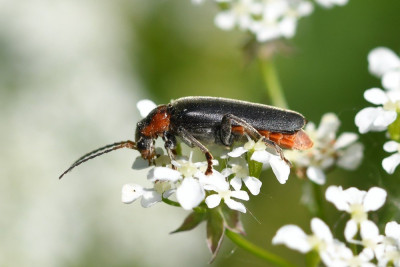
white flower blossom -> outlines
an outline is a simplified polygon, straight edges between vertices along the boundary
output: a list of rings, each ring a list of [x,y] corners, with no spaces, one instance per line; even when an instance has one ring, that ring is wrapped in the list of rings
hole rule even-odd
[[[393,221],[386,224],[385,231],[385,239],[384,244],[382,247],[382,251],[381,255],[377,257],[378,261],[378,266],[388,266],[390,262],[395,266],[400,266],[400,224]]]
[[[374,49],[370,52],[368,56],[369,68],[370,73],[382,79],[382,84],[385,89],[390,90],[400,90],[400,59],[394,52],[387,48],[383,47],[379,47]]]
[[[224,30],[230,30],[237,28],[243,31],[247,31],[253,34],[259,42],[265,42],[280,38],[292,38],[295,34],[299,18],[308,16],[313,12],[314,8],[313,2],[308,0],[221,0],[214,0],[221,8],[214,20],[216,26]],[[349,0],[317,0],[317,4],[327,8],[336,5],[345,5]],[[203,0],[191,0],[195,4],[203,2]]]
[[[209,186],[204,188],[210,189],[216,192],[216,194],[212,194],[208,196],[205,200],[206,203],[209,208],[213,208],[218,206],[223,199],[224,202],[230,209],[237,210],[243,213],[246,213],[246,207],[241,203],[232,199],[233,198],[244,200],[249,200],[249,197],[246,191],[238,190],[231,191],[229,187],[229,183],[225,179],[223,175],[217,172],[209,177],[210,181]]]
[[[387,192],[381,188],[375,187],[371,188],[368,192],[360,190],[353,187],[343,190],[341,186],[329,186],[326,192],[326,199],[334,204],[340,211],[345,211],[351,215],[351,219],[347,223],[345,227],[345,236],[347,240],[352,240],[359,228],[364,234],[367,230],[366,227],[370,230],[370,224],[364,222],[368,220],[368,211],[374,211],[382,207],[386,199]]]
[[[395,141],[389,141],[385,143],[383,147],[385,151],[391,153],[396,152],[390,156],[382,160],[382,165],[386,172],[390,174],[393,174],[395,170],[400,163],[400,143],[399,143]]]
[[[122,202],[128,204],[133,202],[140,198],[141,198],[141,205],[145,208],[150,207],[157,203],[162,201],[162,199],[161,194],[160,194],[154,189],[148,189],[136,184],[125,184],[122,188],[122,199],[121,197]]]
[[[357,141],[358,135],[354,133],[346,132],[336,137],[340,122],[337,116],[333,113],[328,113],[323,115],[318,128],[311,122],[305,127],[305,131],[313,141],[314,145],[311,149],[304,151],[288,151],[286,154],[289,160],[291,160],[299,171],[300,174],[304,174],[312,181],[318,184],[324,184],[326,181],[326,176],[324,171],[336,165],[344,169],[353,170],[359,166],[363,157],[363,145]]]
[[[270,153],[266,151],[267,146],[261,139],[256,142],[250,139],[245,143],[243,147],[239,147],[234,149],[228,153],[228,156],[236,158],[241,156],[245,153],[249,151],[254,151],[250,159],[264,164],[269,164],[278,180],[282,184],[286,183],[288,179],[290,172],[290,168],[285,161],[284,161],[278,156]]]
[[[224,169],[222,173],[226,176],[233,174],[234,176],[230,181],[231,186],[236,190],[240,190],[242,185],[242,180],[246,186],[253,195],[257,195],[259,194],[262,183],[259,179],[255,177],[249,176],[249,172],[247,163],[243,158],[239,158],[236,160],[230,160],[228,164],[231,167],[229,168]]]
[[[336,5],[338,5],[342,6],[348,3],[348,0],[316,0],[317,3],[322,6],[326,8],[330,8]]]
[[[286,225],[280,228],[272,240],[273,245],[283,244],[292,249],[297,250],[302,253],[306,253],[312,250],[322,253],[326,251],[327,247],[333,242],[333,237],[331,232],[329,228],[323,221],[318,218],[313,218],[311,221],[311,229],[313,233],[312,235],[305,234],[303,230],[299,227],[295,225]]]
[[[386,92],[378,88],[372,88],[364,92],[364,96],[366,100],[376,105],[381,105],[378,107],[369,107],[365,108],[358,112],[355,118],[355,123],[359,129],[359,133],[365,133],[369,131],[382,131],[387,130],[387,127],[396,120],[397,116],[397,111],[400,110],[400,91],[388,91]]]

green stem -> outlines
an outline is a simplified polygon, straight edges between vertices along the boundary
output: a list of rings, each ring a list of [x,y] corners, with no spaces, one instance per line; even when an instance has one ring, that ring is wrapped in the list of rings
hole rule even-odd
[[[271,101],[272,105],[277,106],[283,108],[288,108],[288,105],[283,92],[279,79],[276,69],[275,65],[272,58],[268,59],[260,59],[260,66],[266,86],[267,91],[271,99]]]
[[[177,207],[181,207],[181,205],[177,202],[174,201],[167,198],[162,197],[162,201],[167,204],[173,206]]]
[[[226,229],[225,233],[228,238],[234,243],[238,246],[246,250],[252,254],[258,257],[263,259],[268,262],[275,265],[275,266],[288,267],[293,267],[297,266],[276,255],[269,252],[264,249],[259,247],[245,239],[241,235],[231,231],[228,229]]]
[[[312,186],[313,194],[316,210],[315,215],[324,221],[326,221],[325,215],[323,207],[323,195],[321,191],[321,186],[313,182],[309,181],[310,182]]]

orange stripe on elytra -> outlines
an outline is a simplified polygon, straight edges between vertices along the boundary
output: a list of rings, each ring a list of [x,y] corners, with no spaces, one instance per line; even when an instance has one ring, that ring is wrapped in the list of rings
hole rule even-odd
[[[266,130],[258,130],[259,133],[268,139],[274,142],[283,148],[303,150],[311,148],[313,145],[313,143],[306,133],[302,129],[292,134],[287,134],[275,132],[271,132]],[[245,132],[244,127],[240,126],[232,126],[232,132],[243,135]]]

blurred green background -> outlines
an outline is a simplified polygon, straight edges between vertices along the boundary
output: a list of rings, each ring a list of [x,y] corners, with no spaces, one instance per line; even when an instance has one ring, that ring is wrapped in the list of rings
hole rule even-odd
[[[115,153],[86,164],[61,181],[56,178],[76,157],[101,145],[132,138],[139,115],[135,106],[140,98],[149,98],[158,103],[166,103],[173,99],[189,95],[219,96],[270,104],[257,62],[246,60],[243,51],[248,35],[237,31],[224,32],[214,27],[213,20],[218,8],[211,1],[197,7],[189,1],[156,0],[80,1],[22,1],[2,0],[0,4],[0,113],[1,122],[0,141],[2,149],[0,155],[0,266],[189,266],[206,266],[210,256],[206,248],[204,224],[193,232],[169,235],[184,219],[186,212],[162,205],[143,210],[138,203],[123,205],[119,200],[121,186],[125,183],[145,184],[145,174],[129,169],[137,153],[130,151]],[[374,47],[385,46],[400,53],[400,37],[398,33],[400,4],[399,0],[350,0],[348,5],[327,10],[317,7],[312,15],[300,20],[296,36],[287,42],[293,47],[292,53],[276,57],[278,72],[291,109],[301,112],[311,121],[318,123],[324,112],[335,112],[342,122],[340,130],[356,132],[353,116],[367,104],[362,95],[367,88],[380,87],[380,80],[368,74],[367,55]],[[301,203],[303,182],[292,175],[286,185],[280,185],[269,170],[262,174],[263,185],[261,194],[245,204],[251,213],[242,216],[248,239],[299,264],[304,264],[302,255],[280,246],[271,246],[271,239],[279,227],[292,222],[309,231],[310,214]],[[328,174],[328,185],[356,186],[362,190],[378,185],[389,191],[388,204],[377,214],[382,222],[393,218],[399,220],[399,171],[390,176],[384,173],[380,161],[386,156],[382,148],[385,138],[383,133],[369,133],[360,137],[366,148],[364,162],[356,172],[335,170]],[[263,262],[225,240],[214,266],[266,266]],[[328,223],[340,239],[345,218],[329,204],[325,203]]]

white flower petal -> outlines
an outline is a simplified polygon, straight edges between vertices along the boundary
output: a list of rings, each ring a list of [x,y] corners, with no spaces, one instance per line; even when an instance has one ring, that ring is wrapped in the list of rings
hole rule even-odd
[[[242,185],[242,179],[237,177],[234,177],[234,178],[230,180],[230,183],[232,187],[236,190],[240,190]]]
[[[384,74],[382,78],[382,84],[385,89],[392,90],[399,90],[400,88],[400,70],[392,70],[394,71],[390,71]]]
[[[400,154],[398,153],[396,153],[392,155],[384,159],[383,158],[382,165],[383,167],[387,173],[392,174],[393,174],[395,170],[400,163]]]
[[[122,196],[121,198],[122,202],[128,204],[133,202],[139,198],[143,195],[143,187],[139,185],[135,184],[125,184],[122,188]]]
[[[141,202],[142,207],[147,208],[152,206],[157,203],[162,201],[162,198],[160,194],[153,190],[145,189],[144,193],[142,197]]]
[[[399,143],[395,141],[389,141],[384,144],[383,149],[387,152],[391,153],[396,152],[400,149],[400,143]]]
[[[238,191],[232,191],[231,193],[231,197],[238,198],[236,199],[247,200],[245,201],[249,200],[249,196],[247,192],[245,191],[242,190]]]
[[[203,200],[205,196],[204,188],[200,185],[199,181],[193,178],[188,177],[188,178],[183,179],[182,183],[181,184],[176,191],[176,196],[178,201],[182,207],[182,208],[186,210],[190,210],[193,208],[198,206]]]
[[[351,187],[343,191],[345,200],[349,203],[352,204],[363,204],[364,199],[367,193],[366,191],[360,190],[354,187]]]
[[[346,224],[345,228],[344,233],[346,240],[352,240],[355,235],[356,235],[358,230],[357,224],[354,220],[350,219]]]
[[[166,167],[154,167],[156,168],[150,170],[147,176],[148,180],[149,180],[153,182],[157,180],[162,181],[170,181],[174,182],[178,181],[181,177],[181,173],[179,171]]]
[[[327,242],[331,242],[333,239],[332,233],[331,232],[329,228],[326,224],[325,222],[318,218],[313,218],[311,221],[311,227],[312,231],[318,238],[323,240]]]
[[[265,164],[270,162],[270,160],[274,155],[264,150],[260,150],[262,151],[256,151],[252,154],[251,159],[252,160]]]
[[[271,156],[271,158],[269,162],[274,173],[279,183],[284,184],[285,184],[289,177],[290,172],[290,168],[286,162],[282,160],[279,156]]]
[[[361,237],[363,240],[370,239],[374,240],[375,239],[379,236],[379,230],[375,223],[369,220],[365,220],[360,223],[360,233]]]
[[[138,109],[140,113],[143,118],[147,116],[151,111],[157,107],[157,106],[153,101],[146,99],[138,101],[137,106]]]
[[[262,185],[262,182],[258,179],[256,177],[252,177],[250,176],[243,179],[243,180],[246,186],[253,195],[257,195],[260,193],[260,189]]]
[[[298,7],[297,10],[299,16],[307,16],[311,14],[313,12],[314,8],[314,7],[312,3],[307,1],[308,2],[301,2]]]
[[[357,113],[355,119],[355,123],[359,129],[359,133],[365,133],[369,131],[382,131],[387,129],[387,126],[391,124],[397,117],[397,113],[393,111],[385,111],[382,107],[378,107],[374,108],[372,107],[368,107],[363,109]]]
[[[325,184],[326,180],[326,177],[324,172],[319,168],[315,166],[311,166],[309,167],[308,167],[306,172],[307,176],[309,179],[317,184],[321,185]]]
[[[244,205],[244,204],[241,203],[231,199],[226,199],[228,200],[224,200],[226,205],[231,209],[239,211],[243,213],[246,213],[246,209]]]
[[[358,135],[354,133],[346,132],[344,132],[338,137],[334,145],[334,149],[337,150],[345,147],[353,143],[358,139]]]
[[[228,153],[228,156],[236,158],[237,157],[239,157],[248,151],[243,147],[239,147],[232,150],[232,151]]]
[[[383,206],[386,200],[386,198],[387,194],[385,190],[377,187],[374,187],[370,188],[365,196],[363,203],[363,204],[365,211],[374,211],[378,209]]]
[[[394,52],[387,48],[383,47],[379,47],[374,49],[369,53],[368,57],[369,67],[369,71],[373,74],[379,77],[380,77],[385,73],[390,70],[396,68],[400,66],[400,60],[396,54]]]
[[[374,128],[380,129],[384,129],[396,120],[397,116],[397,112],[395,111],[390,111],[382,110],[382,111],[378,113],[378,115],[373,123]]]
[[[386,236],[393,238],[396,240],[400,241],[400,224],[394,221],[387,223],[385,228],[385,232]]]
[[[294,35],[296,30],[297,24],[297,19],[293,17],[285,17],[279,24],[279,28],[282,35],[287,38],[292,38]]]
[[[229,175],[233,174],[233,170],[230,168],[226,168],[222,170],[221,173],[224,177],[228,177]]]
[[[166,191],[161,195],[165,198],[169,198],[172,194],[176,192],[176,189],[170,189]]]
[[[338,210],[345,211],[349,211],[349,205],[347,201],[346,197],[343,190],[341,186],[329,186],[327,190],[326,191],[326,199],[334,204]]]
[[[364,93],[364,98],[371,103],[375,104],[376,105],[381,105],[385,104],[388,100],[388,98],[385,92],[382,90],[378,88],[373,88],[366,90]]]
[[[217,194],[213,194],[209,196],[205,199],[205,203],[207,204],[208,208],[213,208],[217,207],[220,203],[221,201],[221,197]]]
[[[311,247],[308,241],[308,237],[307,236],[301,228],[295,225],[285,225],[278,230],[276,234],[272,240],[273,245],[279,244],[283,244],[290,248],[301,252],[302,253],[306,253],[310,251]]]
[[[363,144],[359,143],[355,143],[350,146],[345,150],[343,152],[339,157],[336,164],[340,167],[344,169],[351,170],[355,170],[360,164],[363,158],[363,154],[364,148]]]
[[[228,10],[229,11],[222,11],[217,14],[214,20],[215,25],[221,29],[224,30],[230,30],[234,28],[235,24],[235,16],[232,11]]]
[[[319,139],[323,139],[329,136],[333,133],[336,133],[340,125],[340,121],[336,115],[337,114],[331,113],[325,113],[321,119],[321,121],[317,131],[317,135]]]

